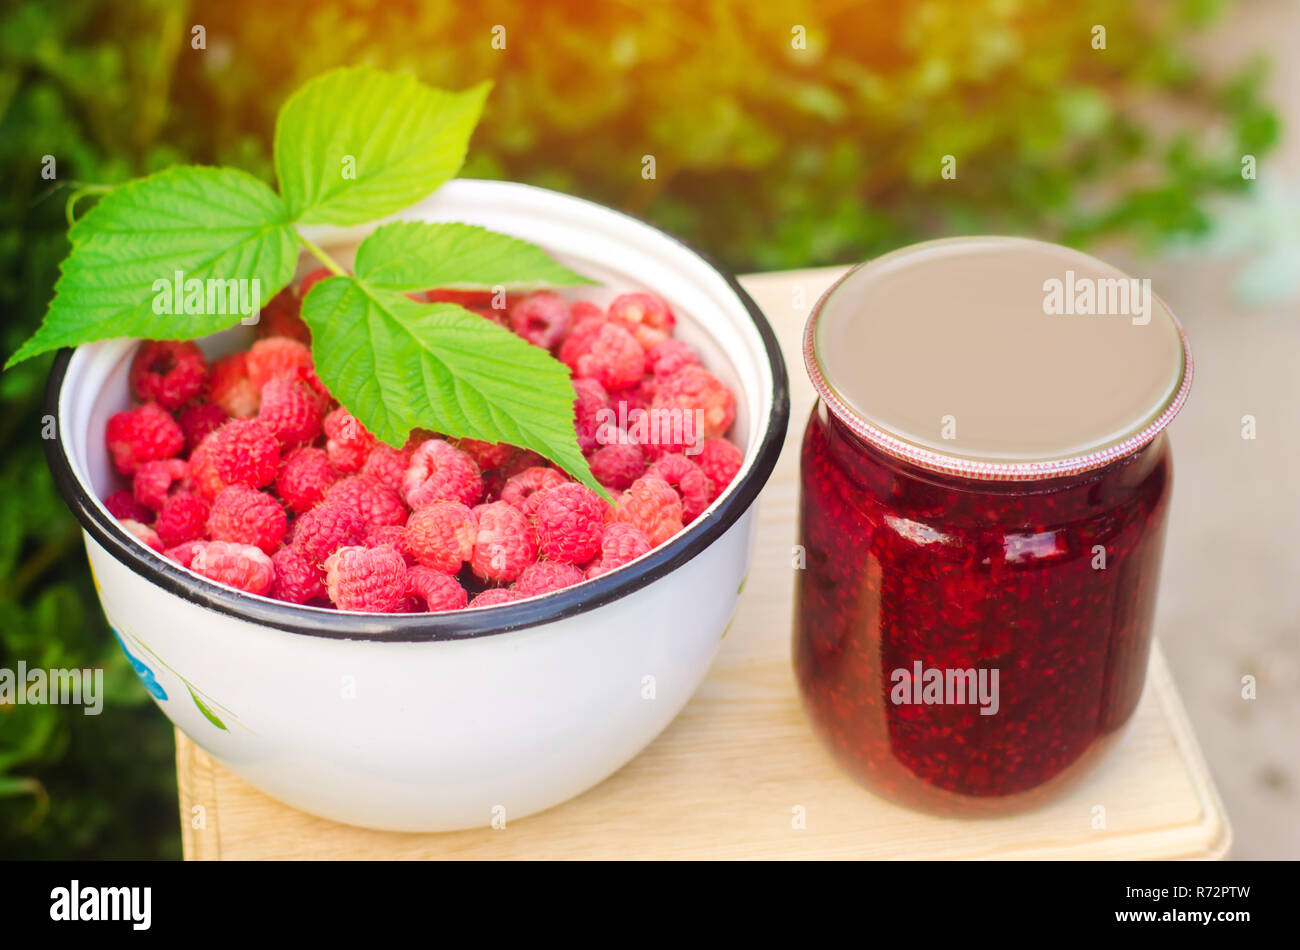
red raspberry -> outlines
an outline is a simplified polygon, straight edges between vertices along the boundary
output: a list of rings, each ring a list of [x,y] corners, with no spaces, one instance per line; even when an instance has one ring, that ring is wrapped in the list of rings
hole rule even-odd
[[[313,286],[317,283],[336,275],[326,267],[320,267],[306,274],[302,279],[298,287],[298,296],[300,300],[304,300]]]
[[[713,374],[701,366],[687,365],[659,383],[654,402],[654,408],[667,408],[693,412],[700,410],[702,426],[700,435],[705,438],[723,436],[735,418],[735,398],[727,386]]]
[[[417,563],[410,546],[407,528],[403,525],[372,525],[367,529],[363,541],[364,546],[371,548],[385,545],[399,551],[410,566]]]
[[[661,478],[677,490],[683,504],[683,523],[690,523],[702,513],[716,495],[713,483],[699,466],[684,454],[670,453],[662,456],[649,467],[647,474]]]
[[[179,545],[168,548],[163,552],[164,556],[186,568],[190,568],[195,554],[205,545],[204,541],[195,540],[184,542]]]
[[[269,556],[255,546],[217,540],[206,542],[195,548],[189,568],[204,577],[251,594],[264,595],[269,592],[274,581],[275,569]]]
[[[670,338],[676,320],[667,304],[663,299],[652,293],[639,292],[620,295],[611,302],[608,312],[610,321],[628,330],[644,348],[648,349]]]
[[[580,450],[586,453],[592,451],[596,446],[600,427],[610,416],[610,399],[605,389],[597,380],[585,378],[573,379],[573,385],[576,396],[575,403],[575,426]]]
[[[675,489],[661,478],[651,475],[646,475],[637,480],[621,497],[613,514],[613,520],[632,524],[644,532],[653,546],[658,546],[682,530],[682,502]]]
[[[361,474],[375,477],[388,488],[400,492],[414,451],[412,447],[397,449],[382,443],[377,443],[366,458],[361,470]]]
[[[301,299],[291,288],[285,288],[262,308],[257,330],[258,336],[263,338],[276,337],[283,337],[292,339],[307,345],[311,342],[310,330],[300,317]]]
[[[424,294],[426,301],[432,303],[454,303],[466,308],[476,310],[492,310],[494,295],[491,291],[481,291],[446,289],[431,289]]]
[[[238,484],[259,488],[272,484],[277,475],[280,459],[279,443],[270,428],[258,420],[237,418],[232,420],[205,438],[195,450],[190,459],[190,476],[197,492],[209,500],[214,500],[227,486]]]
[[[117,413],[109,418],[106,428],[106,442],[118,471],[125,475],[134,475],[143,464],[151,461],[174,458],[184,447],[184,436],[180,427],[169,413],[156,403],[149,402],[133,409]]]
[[[658,383],[657,377],[648,374],[633,386],[613,391],[609,395],[610,404],[612,409],[630,419],[634,412],[646,410],[652,406]]]
[[[275,483],[276,491],[289,510],[297,514],[302,514],[321,502],[328,488],[338,480],[339,476],[330,462],[325,450],[311,447],[300,447],[286,455]]]
[[[600,559],[594,564],[587,568],[585,576],[589,579],[600,576],[624,565],[650,551],[652,547],[650,540],[640,528],[626,522],[617,522],[607,525],[602,541]]]
[[[570,306],[567,300],[558,294],[550,291],[540,291],[526,295],[511,307],[509,315],[510,324],[513,331],[536,346],[549,350],[560,342],[568,331],[572,320]]]
[[[164,552],[164,546],[158,534],[149,526],[143,523],[128,519],[120,522],[124,528],[151,549],[159,553]]]
[[[343,505],[326,503],[317,506],[295,520],[291,541],[292,546],[296,548],[314,565],[322,565],[327,558],[339,548],[363,544],[369,525],[359,513]]]
[[[167,459],[144,463],[138,470],[133,480],[133,493],[135,501],[145,508],[157,511],[162,508],[173,485],[184,481],[188,478],[189,470],[188,463],[180,459]]]
[[[457,501],[436,501],[412,513],[406,524],[407,540],[412,556],[422,565],[448,574],[457,573],[473,553],[478,531],[477,519],[471,509]]]
[[[718,497],[737,475],[743,463],[743,454],[739,448],[723,438],[706,439],[695,461],[714,484],[713,498]]]
[[[546,490],[541,496],[535,512],[535,521],[540,555],[552,561],[570,564],[581,564],[599,552],[606,504],[590,489],[574,481]]]
[[[396,525],[405,523],[409,512],[398,493],[388,488],[374,476],[358,475],[345,477],[330,487],[325,494],[324,502],[342,504],[357,510],[370,525]]]
[[[274,432],[281,445],[287,450],[302,444],[311,443],[321,434],[323,414],[318,399],[306,382],[284,377],[274,377],[262,387],[258,418]]]
[[[269,381],[276,378],[305,381],[314,375],[314,362],[309,347],[302,342],[285,337],[270,337],[256,341],[247,352],[246,358],[249,381],[259,393]]]
[[[146,341],[137,351],[131,366],[129,376],[132,390],[142,402],[154,401],[166,409],[174,410],[201,395],[207,387],[208,381],[207,361],[199,347],[192,342]]]
[[[154,527],[166,547],[174,548],[187,542],[206,539],[207,521],[210,514],[210,505],[202,497],[187,491],[180,491],[167,499],[158,515]]]
[[[414,510],[438,500],[456,500],[468,506],[476,504],[482,496],[482,478],[478,467],[470,456],[441,439],[429,439],[415,450],[403,482],[403,494],[408,505]]]
[[[325,562],[327,596],[339,609],[376,613],[390,613],[403,612],[406,605],[408,585],[408,571],[405,561],[396,550],[383,546],[372,549],[361,546],[345,546],[335,551]]]
[[[103,502],[105,507],[113,517],[120,521],[129,520],[147,522],[152,517],[152,513],[135,499],[132,491],[123,489],[112,493]]]
[[[573,325],[582,320],[594,317],[605,320],[605,311],[598,305],[590,301],[576,301],[571,304],[570,308]]]
[[[472,439],[465,438],[457,440],[455,444],[457,448],[469,455],[483,472],[500,467],[511,457],[515,450],[513,446],[502,443],[491,443]]]
[[[621,430],[615,430],[618,434],[615,440],[596,449],[588,459],[593,476],[605,487],[617,491],[625,490],[646,471],[646,461],[641,448],[627,437]]]
[[[514,586],[514,590],[521,596],[527,597],[540,595],[560,590],[582,582],[585,578],[582,570],[572,564],[549,561],[540,561],[526,567]]]
[[[210,400],[231,417],[247,418],[256,414],[260,400],[260,392],[251,382],[248,375],[247,352],[239,352],[217,361],[212,367],[210,377]]]
[[[424,566],[416,566],[408,571],[410,592],[424,602],[425,608],[428,612],[437,612],[462,609],[467,606],[468,598],[467,592],[455,578],[449,575]]]
[[[593,377],[608,390],[628,387],[639,381],[645,371],[645,355],[643,347],[629,331],[620,325],[605,322],[597,333],[589,339],[586,345],[577,349],[571,366],[577,377]]]
[[[472,570],[480,579],[494,581],[511,581],[517,578],[526,566],[536,561],[537,545],[535,532],[522,513],[505,501],[478,506],[474,510],[478,520],[478,529],[470,562]]]
[[[534,514],[542,492],[548,489],[566,484],[570,481],[562,472],[548,467],[534,466],[526,469],[508,479],[501,492],[501,501],[508,503],[530,517]]]
[[[576,365],[578,357],[589,350],[592,344],[608,321],[603,314],[598,312],[575,319],[570,331],[564,339],[558,351],[558,358],[576,372]]]
[[[323,426],[327,441],[326,448],[331,462],[343,474],[353,474],[361,469],[377,441],[351,413],[341,407],[329,413],[324,419]]]
[[[271,597],[289,603],[303,605],[315,600],[324,600],[327,595],[319,569],[306,558],[297,548],[283,546],[270,557],[276,574],[269,592]]]
[[[270,555],[282,544],[287,530],[287,518],[284,507],[273,496],[241,484],[234,484],[222,491],[213,503],[207,523],[207,532],[210,539],[254,545]]]
[[[178,422],[184,434],[185,442],[183,450],[188,456],[206,436],[226,423],[231,418],[220,406],[210,402],[194,404],[179,413]]]
[[[484,608],[507,603],[520,599],[520,595],[517,591],[507,588],[490,588],[479,593],[468,606],[472,608]]]
[[[690,345],[678,339],[668,338],[650,348],[647,352],[647,371],[659,378],[667,378],[683,367],[689,365],[698,365],[700,361],[698,356]]]

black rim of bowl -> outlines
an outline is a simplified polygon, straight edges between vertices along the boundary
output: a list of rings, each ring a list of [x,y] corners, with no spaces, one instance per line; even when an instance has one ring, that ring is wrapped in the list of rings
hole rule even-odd
[[[475,639],[562,620],[586,612],[637,591],[689,561],[727,531],[754,502],[774,468],[783,444],[789,420],[788,373],[773,330],[764,315],[738,281],[708,256],[684,240],[641,219],[580,198],[565,196],[641,222],[695,254],[721,276],[748,312],[761,337],[773,378],[772,406],[751,468],[732,486],[718,507],[628,568],[537,598],[493,607],[426,614],[368,614],[299,606],[249,595],[199,577],[144,546],[97,504],[75,475],[65,449],[61,424],[56,439],[46,440],[46,457],[58,490],[87,533],[112,556],[139,575],[187,601],[278,630],[322,638],[401,642],[418,642]],[[66,348],[57,354],[45,391],[46,412],[58,420],[61,389],[74,350]]]

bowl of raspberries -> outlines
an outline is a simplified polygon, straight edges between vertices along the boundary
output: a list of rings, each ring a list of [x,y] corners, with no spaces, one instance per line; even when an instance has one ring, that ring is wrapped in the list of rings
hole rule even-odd
[[[572,290],[495,293],[433,287],[419,299],[456,302],[550,352],[572,371],[576,441],[611,502],[533,451],[420,429],[403,445],[384,444],[332,396],[316,374],[300,300],[325,273],[304,257],[296,281],[264,306],[258,321],[196,341],[110,339],[60,353],[50,379],[47,404],[58,425],[47,452],[58,487],[79,520],[104,613],[160,708],[189,736],[241,777],[274,797],[323,817],[376,828],[429,832],[498,824],[559,804],[596,784],[634,756],[671,721],[706,674],[732,619],[749,562],[756,498],[781,452],[789,412],[785,367],[767,322],[735,280],[668,234],[602,206],[530,186],[458,179],[398,218],[469,222],[532,241],[596,284]],[[326,227],[309,236],[344,261],[364,233]]]

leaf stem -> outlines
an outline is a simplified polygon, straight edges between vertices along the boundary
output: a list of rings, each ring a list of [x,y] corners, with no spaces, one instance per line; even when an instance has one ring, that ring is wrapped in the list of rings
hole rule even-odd
[[[322,249],[317,245],[299,232],[298,236],[301,243],[328,269],[337,276],[347,276],[345,271]]]

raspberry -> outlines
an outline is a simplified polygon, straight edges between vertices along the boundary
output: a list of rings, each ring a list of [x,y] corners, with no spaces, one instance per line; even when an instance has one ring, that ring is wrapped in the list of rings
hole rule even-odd
[[[173,548],[188,542],[206,539],[206,527],[211,507],[202,497],[187,491],[179,491],[165,501],[153,526],[166,547]]]
[[[454,303],[468,309],[481,310],[491,310],[494,294],[490,291],[479,291],[444,289],[433,289],[425,292],[425,301],[432,303]]]
[[[134,499],[133,491],[123,489],[112,493],[103,502],[105,507],[113,517],[120,521],[129,520],[144,522],[149,521],[152,515],[150,511]]]
[[[327,439],[326,448],[330,461],[341,473],[350,474],[357,472],[361,469],[377,441],[351,413],[341,407],[331,412],[324,418],[323,427]]]
[[[472,570],[480,579],[495,581],[511,581],[517,578],[526,566],[536,560],[537,545],[534,531],[523,514],[505,501],[480,506],[474,509],[478,519],[478,529],[470,562]]]
[[[536,507],[535,520],[540,554],[549,560],[568,564],[580,564],[594,556],[600,549],[605,507],[599,496],[589,488],[575,482],[570,482],[547,490],[542,494]]]
[[[662,456],[649,467],[647,474],[661,478],[677,490],[683,504],[683,523],[690,523],[702,513],[716,495],[713,482],[695,462],[682,453],[670,453]]]
[[[643,347],[629,331],[620,325],[606,322],[599,329],[583,346],[577,349],[571,366],[578,377],[593,377],[608,390],[631,386],[641,378],[645,370],[645,355]]]
[[[582,582],[585,578],[582,570],[572,564],[552,561],[540,561],[525,568],[513,588],[521,596],[535,596],[560,590]]]
[[[559,294],[548,291],[539,291],[525,296],[510,309],[509,318],[512,331],[537,346],[549,350],[561,341],[569,329],[572,319],[569,302]]]
[[[660,382],[654,401],[654,408],[666,408],[701,413],[701,435],[705,438],[721,437],[732,424],[735,416],[735,398],[727,386],[713,374],[701,366],[688,365]]]
[[[479,467],[480,471],[486,471],[500,467],[514,453],[514,447],[503,443],[491,443],[467,438],[463,438],[456,441],[456,447],[471,457]]]
[[[286,455],[275,483],[276,491],[289,510],[297,514],[302,514],[321,502],[328,488],[338,480],[339,476],[330,462],[325,450],[311,447],[300,447]]]
[[[309,348],[302,342],[285,337],[270,337],[256,341],[246,353],[247,370],[250,383],[260,393],[266,384],[276,378],[305,381],[314,375],[314,362]]]
[[[179,414],[178,421],[183,432],[185,441],[183,450],[188,456],[206,436],[226,423],[231,418],[220,406],[210,402],[204,402],[188,407]]]
[[[700,361],[693,348],[683,341],[675,339],[668,338],[650,348],[646,355],[647,360],[646,365],[647,371],[659,378],[665,378],[672,375],[678,370],[687,365],[698,365]]]
[[[474,513],[465,505],[455,501],[436,501],[412,513],[406,524],[407,540],[412,556],[422,565],[449,574],[459,572],[463,563],[471,559],[477,537],[478,525]]]
[[[287,450],[302,444],[311,443],[321,434],[323,414],[318,399],[305,381],[275,376],[262,387],[258,419],[272,430],[283,448]]]
[[[508,479],[501,492],[501,501],[508,503],[530,517],[534,514],[542,492],[568,483],[568,479],[562,472],[548,467],[535,466],[526,469]]]
[[[371,548],[386,545],[398,551],[411,566],[417,563],[410,546],[408,533],[405,525],[372,525],[367,529],[363,541],[364,546]]]
[[[206,437],[194,451],[190,460],[190,473],[197,493],[212,501],[228,486],[238,484],[260,489],[276,479],[280,458],[279,442],[268,426],[258,420],[237,418],[232,420]]]
[[[271,558],[256,546],[214,540],[195,547],[190,566],[191,570],[209,579],[251,594],[264,595],[271,589],[274,579],[275,571]]]
[[[658,385],[658,378],[652,375],[648,375],[639,380],[635,385],[614,391],[609,394],[610,404],[615,411],[621,413],[630,419],[633,413],[639,410],[648,410],[652,405]]]
[[[234,484],[222,491],[213,503],[207,523],[207,531],[210,539],[257,546],[269,556],[282,544],[287,530],[287,518],[284,508],[273,496],[241,484]]]
[[[477,595],[469,605],[470,608],[490,607],[511,602],[520,599],[520,595],[517,591],[506,588],[492,588],[483,591]]]
[[[247,352],[240,352],[217,361],[212,367],[210,377],[210,401],[218,406],[230,417],[247,418],[256,414],[260,400],[259,390],[251,383],[248,375]]]
[[[164,550],[164,546],[159,536],[154,529],[143,523],[128,519],[120,522],[124,528],[151,549],[161,554]]]
[[[589,350],[591,345],[607,322],[603,314],[597,312],[575,320],[570,331],[564,339],[558,351],[558,358],[576,372],[576,365],[578,357]]]
[[[610,399],[604,387],[597,380],[585,378],[573,379],[573,386],[576,394],[575,405],[575,426],[580,450],[586,453],[596,448],[599,429],[604,421],[609,417]]]
[[[198,550],[207,542],[196,540],[184,542],[176,546],[168,548],[163,552],[164,556],[186,568],[190,568],[194,557]]]
[[[346,476],[326,490],[324,501],[328,503],[338,503],[352,508],[361,514],[370,525],[397,525],[406,523],[409,511],[397,492],[387,487],[375,477],[366,475]]]
[[[414,448],[396,449],[383,443],[377,443],[367,457],[361,469],[361,474],[375,477],[388,488],[400,493]]]
[[[204,393],[208,383],[208,369],[206,359],[197,345],[191,342],[147,341],[137,350],[131,366],[129,376],[132,390],[142,402],[154,401],[166,409],[175,410]]]
[[[301,299],[289,288],[285,288],[262,308],[257,330],[259,338],[286,337],[308,345],[311,341],[310,330],[300,317]]]
[[[594,477],[607,488],[618,491],[625,490],[646,471],[646,461],[640,447],[629,439],[621,430],[615,430],[617,434],[615,440],[596,449],[588,459],[590,468]]]
[[[314,565],[298,550],[292,547],[282,547],[273,554],[271,559],[275,572],[274,581],[268,594],[275,599],[299,605],[326,598],[326,592],[319,569]]]
[[[640,292],[620,295],[611,302],[608,312],[609,320],[631,332],[642,346],[648,349],[668,339],[676,322],[673,314],[665,301],[655,294]]]
[[[621,497],[613,515],[613,520],[632,524],[644,532],[653,546],[657,546],[682,530],[682,502],[675,489],[658,476],[647,475],[638,479]]]
[[[605,311],[598,305],[590,301],[578,301],[571,304],[570,309],[572,321],[572,325],[576,326],[579,321],[592,318],[605,319]]]
[[[424,566],[417,566],[409,570],[408,575],[410,591],[423,601],[428,612],[435,612],[463,609],[467,606],[468,598],[467,592],[454,577]]]
[[[403,496],[413,510],[439,500],[456,500],[468,506],[476,504],[482,496],[482,478],[478,467],[470,456],[441,439],[429,439],[415,450],[403,482]]]
[[[340,609],[376,613],[390,613],[401,612],[405,609],[408,584],[408,571],[404,560],[395,549],[382,546],[372,549],[360,546],[345,546],[335,551],[325,562],[325,585],[329,599]]]
[[[106,442],[118,471],[125,475],[134,475],[139,468],[147,462],[175,457],[184,446],[184,436],[179,426],[170,414],[156,403],[149,402],[133,409],[115,414],[108,421],[106,428]]]
[[[305,275],[300,282],[298,289],[298,296],[300,300],[304,300],[313,286],[320,281],[327,279],[335,275],[328,268],[322,267],[313,270]]]
[[[600,576],[624,565],[650,551],[652,547],[650,540],[640,528],[626,522],[616,522],[607,525],[602,539],[600,560],[588,568],[585,575],[588,579]]]
[[[359,513],[343,505],[326,503],[317,506],[295,520],[291,543],[314,565],[321,565],[329,556],[342,547],[360,545],[364,540],[369,525]]]
[[[145,508],[157,511],[162,508],[173,485],[188,478],[189,468],[188,463],[180,459],[167,459],[147,462],[140,466],[133,479],[133,494],[135,501]]]
[[[695,461],[714,484],[713,499],[720,495],[736,476],[743,463],[743,454],[739,448],[725,439],[716,438],[705,441]]]

